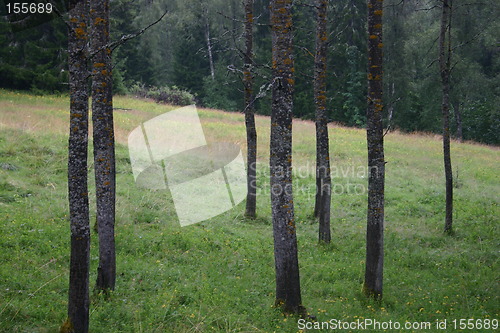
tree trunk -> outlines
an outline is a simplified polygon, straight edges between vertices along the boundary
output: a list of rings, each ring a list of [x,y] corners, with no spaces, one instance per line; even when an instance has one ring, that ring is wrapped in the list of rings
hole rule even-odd
[[[458,100],[454,105],[454,111],[456,123],[457,128],[456,137],[459,141],[459,142],[463,142],[463,132],[462,117],[460,107],[460,103]]]
[[[205,37],[207,45],[207,49],[209,60],[210,72],[212,80],[215,80],[215,74],[214,63],[213,58],[211,41],[210,34],[210,29],[208,12],[208,8],[205,4],[204,6],[205,22]]]
[[[91,42],[91,48],[94,54],[92,77],[92,111],[95,173],[97,213],[97,223],[99,238],[99,262],[96,288],[103,290],[113,290],[115,286],[116,267],[114,234],[115,214],[115,162],[114,139],[112,95],[112,74],[111,51],[109,47],[109,0],[91,1],[90,12],[92,25]]]
[[[292,0],[270,0],[272,36],[272,61],[273,73],[271,131],[270,144],[270,173],[271,195],[276,276],[276,305],[282,307],[285,312],[298,313],[302,311],[297,247],[296,228],[294,217],[294,211],[292,187],[292,123],[294,78],[293,77],[294,65],[292,35]]]
[[[442,87],[442,110],[443,132],[443,148],[444,164],[446,184],[446,202],[445,225],[444,230],[447,234],[452,232],[453,195],[453,183],[451,159],[450,144],[449,113],[450,78],[451,58],[451,0],[443,0],[442,11],[441,25],[439,43],[439,62]],[[448,31],[448,37],[445,36]]]
[[[231,37],[233,45],[237,45],[239,39],[241,35],[239,31],[239,15],[238,10],[240,7],[240,1],[236,0],[231,0],[231,5],[230,3],[232,16],[231,23]],[[238,56],[239,56],[238,52],[230,52],[230,64],[234,64],[237,63]],[[252,1],[252,5],[251,9],[252,17],[252,27],[253,25],[253,0]],[[243,0],[243,4],[246,16],[246,0]],[[244,24],[244,28],[246,29],[247,24]],[[253,38],[253,33],[252,36]]]
[[[246,20],[245,21],[245,47],[244,70],[244,91],[245,113],[245,121],[247,137],[247,187],[246,210],[246,216],[252,218],[256,218],[256,165],[257,143],[257,135],[255,121],[253,99],[253,75],[252,71],[253,65],[253,0],[245,0],[244,4]]]
[[[318,172],[320,168],[320,162],[318,158],[317,159],[318,153],[318,146],[316,146],[316,187],[315,200],[314,213],[313,213],[315,218],[319,218],[320,214],[321,207],[321,190],[320,190],[322,187],[321,178],[318,174]],[[318,140],[317,137],[318,133],[316,133],[316,140]]]
[[[89,71],[87,63],[87,48],[88,1],[70,1],[74,7],[69,13],[68,48],[68,54],[70,98],[70,121],[68,165],[68,188],[71,236],[70,274],[69,285],[68,319],[63,326],[67,331],[79,333],[88,332],[89,320],[89,281],[90,247],[89,208],[87,179],[88,124],[88,79]]]
[[[327,45],[327,33],[326,29],[327,21],[327,0],[317,0],[317,19],[316,42],[315,67],[314,76],[314,95],[316,110],[316,154],[317,166],[316,174],[318,187],[316,189],[316,205],[318,208],[317,215],[319,218],[319,241],[329,243],[331,239],[330,224],[331,179],[330,174],[329,149],[328,124],[326,110],[326,67]]]
[[[384,221],[384,186],[385,170],[382,115],[383,105],[382,95],[383,91],[383,69],[382,18],[383,0],[369,0],[368,5],[368,92],[367,125],[368,165],[369,170],[368,187],[368,203],[366,249],[366,259],[365,278],[363,290],[368,297],[381,298],[383,289],[383,268],[384,250],[383,243]]]

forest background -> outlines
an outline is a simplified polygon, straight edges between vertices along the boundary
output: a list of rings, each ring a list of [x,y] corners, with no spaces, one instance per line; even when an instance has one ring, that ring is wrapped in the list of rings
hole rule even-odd
[[[120,94],[160,95],[163,90],[180,90],[180,100],[187,103],[195,101],[198,106],[234,111],[243,110],[242,76],[243,60],[243,6],[240,0],[182,1],[178,0],[140,1],[114,0],[111,4],[111,24],[112,40],[137,32],[159,18],[163,12],[168,11],[166,16],[142,35],[119,46],[114,52],[114,92]],[[389,0],[385,2],[384,21],[385,58],[384,89],[386,104],[384,119],[387,127],[407,132],[441,132],[441,93],[437,60],[440,17],[439,3],[428,0]],[[453,9],[452,32],[451,125],[454,138],[498,145],[500,128],[500,21],[500,5],[494,0],[485,0],[478,2],[456,2]],[[327,87],[328,119],[343,125],[361,127],[365,125],[367,59],[366,38],[366,5],[364,0],[342,0],[332,2],[328,14],[329,47]],[[53,20],[34,29],[12,32],[3,16],[0,20],[0,87],[11,89],[26,90],[41,94],[67,92],[67,28],[62,20]],[[296,1],[294,5],[296,72],[294,117],[313,120],[314,110],[312,82],[314,59],[314,8],[306,1]],[[255,105],[257,114],[270,115],[271,44],[268,1],[255,0],[254,51],[257,99]]]

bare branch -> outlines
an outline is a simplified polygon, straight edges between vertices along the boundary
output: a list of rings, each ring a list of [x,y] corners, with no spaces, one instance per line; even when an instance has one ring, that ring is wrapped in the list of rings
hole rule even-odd
[[[240,23],[244,24],[245,22],[242,20],[237,19],[233,17],[230,17],[219,11],[216,13],[227,19]],[[270,24],[265,24],[253,22],[253,25],[260,26],[266,26],[270,27]],[[253,19],[256,20],[262,15],[260,15],[256,17]]]
[[[310,50],[303,46],[295,44],[297,45],[294,46],[298,48],[303,51],[304,51],[304,53],[309,55],[314,59],[315,56],[314,55]]]
[[[272,81],[264,84],[259,88],[259,92],[251,102],[251,103],[248,104],[243,111],[244,112],[250,107],[260,98],[262,98],[266,96],[268,91],[271,89],[276,81],[281,79],[281,77],[275,77]],[[266,86],[267,84],[267,88]]]
[[[383,6],[384,9],[392,7],[396,7],[399,6],[405,2],[405,0],[401,0],[399,3],[395,4],[391,4]]]
[[[168,12],[168,10],[166,10],[158,19],[150,24],[144,28],[135,33],[131,34],[122,35],[122,37],[118,40],[108,44],[96,50],[90,54],[91,58],[103,50],[110,48],[112,53],[117,47],[118,47],[123,44],[130,40],[135,38],[141,35],[150,28],[158,23],[165,17]]]

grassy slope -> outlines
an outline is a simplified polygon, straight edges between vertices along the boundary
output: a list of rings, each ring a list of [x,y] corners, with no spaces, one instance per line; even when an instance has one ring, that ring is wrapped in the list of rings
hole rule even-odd
[[[389,133],[386,137],[387,170],[385,296],[381,305],[366,301],[360,293],[364,267],[364,244],[366,196],[354,193],[353,183],[359,191],[367,185],[362,168],[366,162],[365,131],[335,126],[330,128],[335,191],[332,214],[333,240],[330,246],[317,245],[317,226],[311,217],[313,203],[314,123],[296,120],[294,127],[295,208],[298,223],[299,255],[304,306],[320,320],[370,318],[382,321],[429,321],[434,323],[436,319],[499,318],[499,220],[500,182],[498,177],[499,149],[475,144],[452,144],[452,156],[457,186],[455,190],[455,236],[447,237],[442,234],[444,215],[444,188],[440,141],[436,136]],[[116,97],[114,106],[131,110],[116,110],[118,179],[117,224],[118,277],[116,290],[109,302],[93,294],[91,308],[91,332],[200,332],[219,331],[297,332],[296,318],[283,316],[273,308],[274,282],[271,218],[265,183],[269,138],[269,118],[258,117],[259,150],[261,195],[258,199],[258,220],[248,222],[243,218],[244,204],[209,221],[183,228],[178,226],[171,198],[165,193],[138,189],[134,184],[125,144],[128,132],[140,123],[172,108],[130,98]],[[0,332],[53,332],[66,317],[69,249],[66,184],[66,132],[68,113],[68,99],[51,96],[37,97],[0,90]],[[208,140],[246,143],[243,115],[212,110],[199,110]],[[91,281],[94,285],[97,260],[95,234],[92,240]]]

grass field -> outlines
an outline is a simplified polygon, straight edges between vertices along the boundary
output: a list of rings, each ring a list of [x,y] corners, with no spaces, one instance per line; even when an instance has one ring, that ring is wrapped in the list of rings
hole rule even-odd
[[[364,273],[366,206],[366,138],[363,130],[331,125],[330,130],[334,194],[332,198],[332,244],[327,246],[317,244],[317,224],[311,216],[314,193],[314,123],[296,120],[294,127],[295,212],[298,225],[299,262],[304,306],[321,322],[336,319],[347,322],[369,319],[386,322],[432,323],[431,332],[437,331],[436,321],[448,320],[446,332],[495,330],[455,330],[451,320],[474,319],[474,323],[498,320],[500,309],[499,221],[500,209],[500,149],[477,144],[451,142],[455,185],[454,236],[444,236],[444,182],[440,138],[436,135],[391,133],[386,135],[386,210],[384,298],[380,303],[366,300],[360,292]],[[298,332],[297,318],[284,316],[274,307],[274,268],[271,217],[266,175],[269,147],[269,117],[257,117],[259,141],[259,176],[258,219],[244,219],[244,203],[213,219],[183,228],[179,226],[171,197],[163,191],[150,191],[136,187],[132,174],[126,144],[128,133],[140,123],[174,108],[128,97],[116,97],[114,102],[117,139],[117,287],[108,301],[98,294],[91,295],[90,332]],[[69,105],[67,97],[39,96],[0,90],[0,332],[56,332],[66,317],[69,258],[69,233],[66,170]],[[199,111],[207,140],[238,143],[245,150],[244,118],[242,114],[203,109]],[[91,287],[95,284],[97,265],[97,237],[93,233],[91,260]],[[95,223],[93,168],[90,161],[91,222]],[[403,332],[421,332],[416,327]]]

